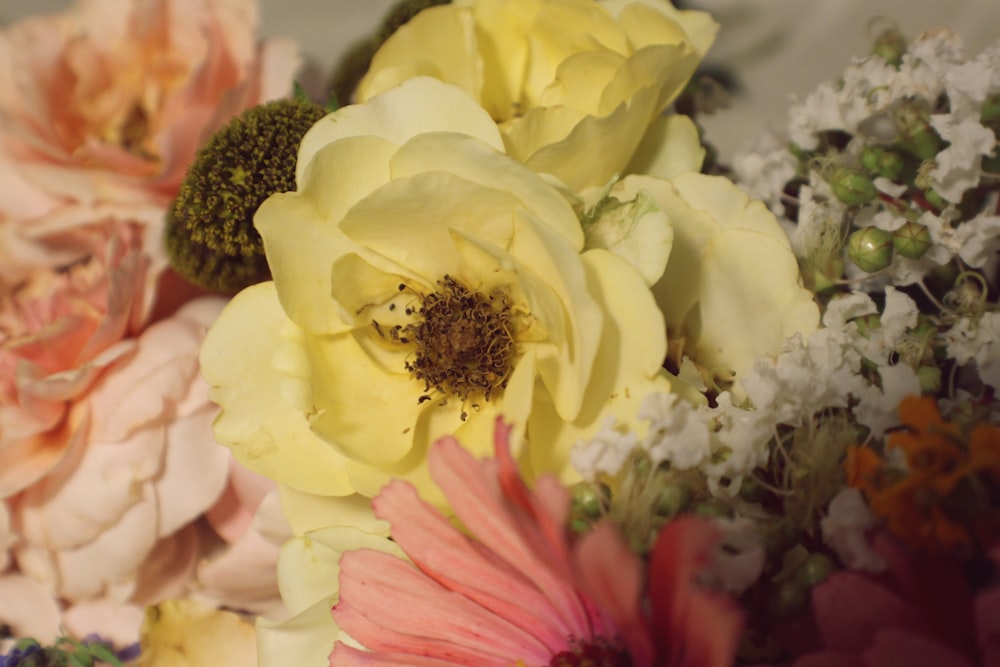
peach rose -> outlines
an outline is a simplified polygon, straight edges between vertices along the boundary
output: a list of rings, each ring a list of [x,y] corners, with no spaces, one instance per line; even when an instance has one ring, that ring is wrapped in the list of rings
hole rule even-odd
[[[277,484],[268,478],[248,470],[231,458],[229,468],[229,483],[217,502],[206,514],[207,522],[224,542],[224,546],[202,560],[198,565],[193,586],[199,596],[226,607],[269,616],[281,616],[285,610],[277,592],[277,562],[281,543],[290,535],[277,503]],[[267,529],[276,521],[279,525],[277,535]]]
[[[50,608],[37,593],[39,588],[60,607],[62,625],[75,635],[98,633],[119,643],[137,639],[142,607],[182,594],[207,548],[218,543],[205,526],[193,523],[218,500],[228,480],[229,453],[214,443],[210,428],[217,409],[207,400],[207,385],[200,379],[197,357],[205,331],[225,303],[220,298],[203,298],[184,305],[176,314],[137,332],[132,317],[141,298],[146,263],[135,226],[115,226],[89,259],[58,272],[38,271],[16,291],[4,296],[0,316],[0,496],[10,517],[14,571],[4,577],[0,588],[17,586],[22,595],[0,596],[0,621],[45,636],[52,632]],[[38,614],[25,618],[25,600],[37,601]]]
[[[41,262],[52,265],[80,257],[76,229],[108,217],[148,224],[148,250],[158,268],[164,263],[160,242],[163,213],[175,195],[197,148],[231,117],[249,106],[290,93],[292,77],[300,62],[295,45],[285,41],[257,44],[258,10],[253,0],[80,0],[64,13],[26,19],[0,30],[0,192],[15,193],[0,202],[0,278],[15,283],[31,266]]]

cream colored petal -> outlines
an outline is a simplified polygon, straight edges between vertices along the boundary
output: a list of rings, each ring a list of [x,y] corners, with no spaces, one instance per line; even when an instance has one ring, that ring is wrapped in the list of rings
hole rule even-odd
[[[665,328],[663,320],[643,279],[628,263],[608,251],[598,249],[587,251],[583,256],[589,290],[600,303],[607,315],[601,333],[601,343],[583,405],[576,419],[563,421],[547,407],[543,396],[539,398],[537,411],[533,411],[529,423],[530,454],[533,468],[536,472],[556,472],[569,481],[574,475],[569,466],[569,452],[574,443],[595,433],[607,416],[613,416],[628,423],[633,422],[641,401],[652,390],[669,390],[669,383],[660,368],[666,354]]]
[[[677,197],[683,200],[683,205],[692,210],[706,213],[723,228],[738,228],[756,231],[767,235],[780,244],[790,248],[790,242],[774,216],[763,202],[751,199],[745,191],[724,177],[707,175],[693,172],[676,175],[671,181]],[[677,224],[684,224],[685,217],[680,217]]]
[[[358,101],[364,102],[381,92],[387,91],[413,76],[414,65],[422,73],[458,87],[475,99],[479,99],[483,78],[477,52],[475,29],[472,12],[448,5],[426,8],[415,16],[385,41],[372,59],[368,72],[359,84],[357,92]]]
[[[321,333],[342,331],[348,328],[330,297],[331,285],[330,267],[332,259],[348,244],[336,227],[336,221],[323,221],[316,207],[315,202],[299,193],[285,193],[270,196],[261,206],[255,216],[255,225],[261,234],[272,275],[280,285],[278,297],[288,318],[306,330]]]
[[[681,44],[653,45],[642,48],[625,61],[615,77],[611,79],[603,90],[600,104],[595,111],[595,115],[605,116],[623,102],[634,102],[643,90],[650,89],[657,91],[652,110],[645,120],[647,125],[655,115],[663,111],[677,96],[688,82],[699,64],[699,58],[686,42]]]
[[[388,535],[389,524],[375,518],[371,506],[371,498],[356,494],[340,497],[319,496],[301,492],[282,485],[279,489],[282,509],[295,535],[300,536],[310,531],[334,525],[355,527],[367,533]]]
[[[477,28],[477,42],[482,68],[482,78],[481,103],[494,119],[506,120],[518,113],[529,54],[529,43],[523,38],[543,4],[542,0],[478,0],[464,3],[470,5]]]
[[[306,166],[321,148],[341,138],[364,135],[374,135],[399,146],[417,134],[440,131],[455,132],[475,137],[501,151],[503,144],[495,124],[486,111],[462,89],[431,77],[422,76],[410,79],[362,104],[345,106],[317,122],[307,133],[300,144],[297,167],[297,182],[300,182]]]
[[[532,318],[538,318],[548,335],[545,345],[536,347],[536,359],[539,376],[553,397],[561,415],[571,420],[578,412],[591,375],[604,315],[587,286],[583,267],[576,250],[567,244],[543,224],[524,214],[516,219],[516,231],[510,254],[522,265],[519,285],[529,297]],[[534,340],[530,334],[525,338]]]
[[[670,3],[659,0],[601,0],[602,4],[615,16],[619,18],[632,44],[656,43],[662,40],[665,23],[657,19],[655,15],[660,14],[680,26],[700,57],[704,57],[714,40],[720,26],[708,12],[692,10],[679,10]]]
[[[599,3],[577,0],[567,2],[549,2],[542,5],[527,36],[529,51],[524,83],[525,103],[533,106],[538,104],[542,92],[555,79],[559,65],[572,55],[581,51],[607,49],[623,54],[628,53],[628,42],[623,30]]]
[[[631,199],[619,196],[619,180],[608,194],[608,198],[599,207],[596,215],[585,227],[587,249],[603,248],[624,259],[638,271],[648,286],[655,284],[663,274],[671,250],[673,231],[669,218],[656,204],[649,194],[641,191]]]
[[[256,632],[259,667],[287,667],[291,665],[312,665],[319,667],[327,664],[335,643],[340,636],[340,632],[330,613],[331,601],[323,600],[302,611],[288,620],[277,622],[260,617],[256,621]]]
[[[330,526],[309,533],[299,538],[294,538],[282,546],[278,566],[279,584],[282,596],[290,613],[294,615],[304,612],[313,605],[324,600],[335,600],[339,589],[339,559],[344,552],[359,549],[373,549],[389,553],[401,558],[406,558],[401,549],[385,536],[366,533],[354,527]]]
[[[341,222],[341,231],[356,244],[423,278],[425,284],[433,285],[446,275],[458,275],[462,260],[451,241],[451,228],[456,227],[471,235],[502,247],[508,246],[512,235],[511,214],[521,203],[513,193],[480,185],[453,174],[437,171],[416,174],[409,178],[393,180],[371,197],[355,206]]]
[[[141,632],[141,654],[136,664],[140,667],[242,667],[256,663],[257,655],[254,628],[251,623],[233,612],[217,610],[192,600],[173,600],[148,608]]]
[[[539,173],[554,175],[572,190],[579,192],[589,187],[603,186],[613,177],[622,173],[656,111],[657,91],[650,87],[638,92],[627,104],[623,103],[610,114],[602,117],[587,116],[565,108],[534,108],[514,122],[502,126],[509,153],[521,160],[530,168]]]
[[[700,172],[706,152],[700,141],[700,134],[696,125],[688,116],[676,114],[658,116],[649,127],[625,171],[630,174],[641,174],[669,180],[686,172]]]
[[[344,137],[319,148],[306,165],[299,181],[297,191],[312,201],[316,207],[320,222],[337,224],[351,207],[390,180],[389,162],[398,148],[397,144],[373,135]],[[275,233],[280,233],[280,227]]]
[[[704,258],[699,330],[693,333],[697,341],[697,361],[708,368],[729,368],[735,370],[737,379],[746,374],[760,356],[777,353],[783,341],[794,333],[808,334],[816,330],[819,322],[819,312],[810,292],[801,285],[797,261],[790,251],[767,235],[749,231],[721,233],[707,248]]]
[[[415,137],[402,146],[391,161],[392,178],[403,178],[427,171],[445,171],[484,187],[514,194],[530,210],[551,226],[565,235],[568,241],[578,247],[582,244],[582,236],[578,219],[561,193],[520,163],[473,138],[455,134],[428,134]]]
[[[428,407],[419,401],[423,391],[423,382],[415,378],[401,365],[396,372],[388,371],[371,357],[351,334],[342,335],[306,338],[306,347],[312,371],[311,383],[316,410],[309,420],[313,431],[346,457],[363,463],[380,466],[398,461],[406,456],[413,446],[414,430],[419,415]],[[359,336],[367,336],[368,332],[360,332]]]
[[[616,75],[626,59],[624,55],[608,50],[574,53],[559,65],[555,78],[542,92],[538,101],[539,105],[548,107],[562,105],[590,113],[598,113],[604,88]]]
[[[223,409],[213,426],[216,440],[231,448],[239,462],[251,470],[302,491],[324,495],[345,495],[352,492],[344,468],[344,459],[311,431],[305,415],[285,402],[281,396],[280,387],[285,375],[277,370],[272,362],[274,352],[283,342],[281,328],[287,321],[278,301],[273,282],[265,282],[242,291],[230,302],[209,331],[202,348],[200,359],[203,375],[212,387],[210,397]]]

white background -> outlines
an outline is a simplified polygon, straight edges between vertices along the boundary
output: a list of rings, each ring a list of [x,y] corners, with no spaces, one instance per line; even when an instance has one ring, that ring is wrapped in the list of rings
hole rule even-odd
[[[806,95],[818,82],[836,76],[847,64],[852,56],[867,53],[873,34],[871,19],[878,16],[895,21],[905,34],[913,35],[926,28],[941,25],[955,29],[964,36],[970,56],[1000,38],[1000,0],[700,0],[699,6],[711,11],[724,26],[709,55],[709,61],[729,66],[741,77],[745,90],[732,107],[705,121],[709,137],[726,157],[745,146],[767,126],[784,127],[790,94]],[[395,0],[261,0],[262,36],[293,36],[313,64],[313,81],[323,79],[319,72],[328,72],[351,43],[372,30]],[[70,5],[70,0],[0,0],[0,21],[10,21],[29,14],[57,11]]]

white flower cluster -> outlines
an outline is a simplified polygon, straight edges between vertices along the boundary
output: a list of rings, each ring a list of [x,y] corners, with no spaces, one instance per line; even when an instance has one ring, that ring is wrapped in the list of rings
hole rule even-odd
[[[738,182],[752,195],[766,202],[780,219],[790,199],[797,198],[785,190],[797,175],[806,181],[797,194],[799,228],[790,235],[800,259],[816,252],[817,230],[842,229],[849,223],[858,228],[875,227],[892,234],[911,221],[919,224],[930,234],[930,247],[919,259],[896,253],[888,266],[869,275],[847,261],[846,276],[872,290],[887,284],[906,285],[920,281],[931,270],[959,257],[968,267],[981,268],[1000,251],[1000,217],[995,192],[969,212],[968,195],[996,174],[984,176],[983,159],[994,154],[998,145],[994,130],[985,124],[984,117],[999,113],[1000,97],[1000,41],[972,60],[966,58],[960,36],[940,29],[917,36],[896,66],[876,55],[855,59],[838,80],[824,83],[791,110],[787,136],[799,149],[824,156],[822,138],[832,132],[850,138],[846,146],[837,147],[833,159],[840,163],[860,168],[864,149],[907,147],[920,158],[910,187],[895,179],[871,174],[878,197],[851,210],[837,199],[827,182],[833,170],[823,171],[824,158],[803,164],[776,136],[766,136],[751,150],[734,158],[732,166]],[[940,199],[933,202],[914,203],[925,191]],[[925,156],[912,144],[925,139]]]
[[[910,297],[889,287],[881,314],[871,297],[860,291],[832,301],[823,319],[824,327],[804,339],[798,334],[787,340],[778,356],[759,359],[742,382],[749,402],[736,406],[729,391],[719,394],[715,406],[693,404],[676,394],[656,393],[645,398],[638,416],[649,424],[644,435],[622,430],[610,420],[593,440],[576,444],[571,462],[585,478],[616,474],[636,446],[646,451],[655,463],[668,462],[677,469],[699,469],[705,474],[712,493],[736,493],[743,478],[768,460],[771,442],[780,426],[801,427],[831,408],[851,408],[858,423],[868,428],[872,437],[880,438],[887,429],[898,424],[897,408],[903,397],[921,393],[918,375],[907,363],[896,363],[893,352],[917,323],[918,308]],[[881,387],[871,383],[862,373],[863,359],[877,370]],[[878,314],[880,325],[861,329],[855,319]]]

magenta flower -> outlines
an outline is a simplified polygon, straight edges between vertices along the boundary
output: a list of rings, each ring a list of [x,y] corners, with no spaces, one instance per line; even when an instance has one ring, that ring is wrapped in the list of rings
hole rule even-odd
[[[994,585],[978,591],[973,590],[958,560],[953,556],[914,552],[882,535],[875,539],[874,548],[889,566],[881,577],[850,571],[836,573],[813,590],[812,609],[822,648],[799,658],[792,667],[891,667],[895,665],[946,667],[1000,667],[1000,587]],[[990,555],[995,567],[1000,563],[1000,548],[994,548]]]
[[[435,509],[418,498],[413,486],[399,480],[388,484],[373,502],[376,515],[392,524],[392,537],[413,562],[374,550],[355,550],[342,556],[339,601],[331,612],[340,628],[368,650],[362,650],[338,641],[329,659],[331,667],[390,665],[508,667],[515,665],[654,665],[694,667],[730,664],[740,629],[740,617],[731,601],[696,589],[691,579],[710,556],[718,538],[712,527],[695,519],[678,519],[663,530],[652,558],[652,613],[644,611],[647,578],[643,561],[628,549],[613,523],[603,521],[576,541],[564,529],[570,496],[554,477],[542,477],[531,492],[517,473],[508,442],[510,428],[498,420],[495,430],[496,460],[477,461],[452,437],[437,441],[428,457],[430,471],[467,532],[461,531]]]

